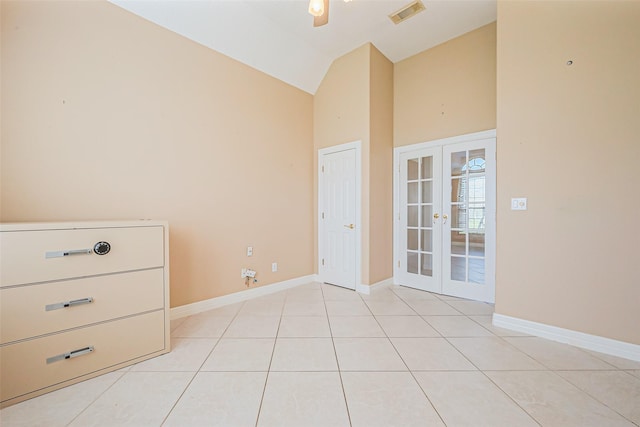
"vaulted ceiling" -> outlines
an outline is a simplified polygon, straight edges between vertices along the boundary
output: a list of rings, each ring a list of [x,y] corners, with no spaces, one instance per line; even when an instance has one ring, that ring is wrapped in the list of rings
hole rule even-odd
[[[153,22],[312,94],[316,91],[333,60],[368,42],[372,43],[389,59],[394,63],[496,20],[496,0],[423,0],[426,10],[397,25],[387,17],[408,4],[413,0],[331,0],[329,12],[329,25],[313,28],[313,18],[308,12],[308,0],[110,0],[115,4]]]

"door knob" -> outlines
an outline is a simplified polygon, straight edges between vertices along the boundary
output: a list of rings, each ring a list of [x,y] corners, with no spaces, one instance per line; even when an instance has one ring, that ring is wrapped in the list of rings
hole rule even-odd
[[[448,215],[447,214],[443,214],[443,224],[446,224],[448,217]]]
[[[347,224],[349,225],[345,225],[343,226],[350,229],[354,229],[355,227],[355,225],[353,224]]]

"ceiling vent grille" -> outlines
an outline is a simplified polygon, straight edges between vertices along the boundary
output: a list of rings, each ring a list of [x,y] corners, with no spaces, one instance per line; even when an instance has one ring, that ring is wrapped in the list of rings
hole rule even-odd
[[[406,20],[420,12],[425,10],[425,5],[419,0],[415,1],[392,14],[388,16],[396,25]]]

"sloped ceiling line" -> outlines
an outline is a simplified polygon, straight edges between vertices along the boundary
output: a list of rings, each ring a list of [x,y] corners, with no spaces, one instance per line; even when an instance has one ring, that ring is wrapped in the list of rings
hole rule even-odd
[[[387,16],[408,4],[409,0],[354,0],[347,3],[341,0],[332,0],[329,25],[313,28],[307,0],[109,0],[114,4],[161,26],[312,94],[316,91],[331,63],[337,58],[368,42],[372,43],[394,63],[496,20],[496,0],[424,0],[427,10],[398,25],[393,24]]]

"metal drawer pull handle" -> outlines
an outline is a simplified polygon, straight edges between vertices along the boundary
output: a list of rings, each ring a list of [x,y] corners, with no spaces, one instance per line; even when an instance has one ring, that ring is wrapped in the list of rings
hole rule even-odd
[[[93,252],[92,249],[88,248],[88,249],[71,250],[63,251],[49,251],[45,253],[45,258],[53,258],[77,255],[91,254]]]
[[[85,298],[74,300],[63,302],[53,304],[49,304],[45,306],[45,311],[49,311],[80,305],[92,303],[94,301],[93,297]]]
[[[50,364],[59,361],[73,358],[88,354],[94,351],[94,346],[89,346],[84,348],[71,351],[72,352],[65,353],[51,357],[46,359],[47,364]]]

